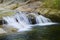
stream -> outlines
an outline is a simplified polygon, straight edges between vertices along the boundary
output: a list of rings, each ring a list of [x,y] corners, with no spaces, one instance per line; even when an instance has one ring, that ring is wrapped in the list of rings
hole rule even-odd
[[[3,20],[3,26],[4,28],[8,33],[13,32],[17,32],[19,33],[8,34],[10,35],[5,35],[1,37],[0,36],[0,40],[59,40],[60,34],[59,35],[60,32],[59,27],[60,29],[60,24],[52,22],[49,18],[47,18],[42,15],[38,15],[38,13],[30,13],[20,12],[16,12],[16,14],[12,16],[9,16],[3,17],[4,22]],[[58,30],[58,31],[57,32],[57,30]],[[56,36],[57,36],[57,37],[56,38]]]

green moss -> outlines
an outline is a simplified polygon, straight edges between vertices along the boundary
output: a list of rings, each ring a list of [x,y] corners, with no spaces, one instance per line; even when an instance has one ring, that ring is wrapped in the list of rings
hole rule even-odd
[[[60,0],[45,0],[45,7],[47,7],[60,10]]]

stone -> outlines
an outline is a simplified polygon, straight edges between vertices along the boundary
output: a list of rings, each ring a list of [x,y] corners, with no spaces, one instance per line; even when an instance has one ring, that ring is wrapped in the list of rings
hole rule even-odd
[[[3,25],[4,30],[9,33],[14,33],[18,32],[18,29],[13,27],[14,26],[7,25]]]
[[[0,25],[6,24],[8,23],[4,20],[0,20]]]
[[[36,19],[34,13],[29,13],[31,14],[27,14],[29,15],[27,16],[30,23],[31,24],[36,24]]]
[[[15,9],[20,5],[17,3],[13,4],[12,4],[5,7],[4,8],[13,10],[14,9]]]
[[[38,8],[36,11],[40,13],[40,14],[45,16],[46,17],[50,19],[54,22],[60,22],[60,11],[55,9],[47,8]]]
[[[0,34],[6,34],[7,32],[1,28],[0,29]]]
[[[15,12],[11,10],[6,10],[1,12],[0,13],[0,19],[2,19],[2,17],[11,16],[15,14]]]
[[[60,14],[58,10],[52,10],[46,14],[44,15],[49,18],[54,22],[60,22],[60,15],[58,14]]]

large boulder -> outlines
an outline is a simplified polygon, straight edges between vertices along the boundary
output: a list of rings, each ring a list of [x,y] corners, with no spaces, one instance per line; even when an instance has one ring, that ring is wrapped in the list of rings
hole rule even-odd
[[[17,8],[16,10],[21,11],[33,12],[41,5],[41,2],[39,1],[34,2],[28,3],[24,5]]]
[[[11,10],[15,9],[20,5],[17,3],[16,3],[3,7],[6,9],[11,9]]]
[[[31,24],[36,24],[37,22],[36,23],[36,18],[34,13],[29,13],[31,14],[27,14],[29,15],[27,16],[30,23]]]

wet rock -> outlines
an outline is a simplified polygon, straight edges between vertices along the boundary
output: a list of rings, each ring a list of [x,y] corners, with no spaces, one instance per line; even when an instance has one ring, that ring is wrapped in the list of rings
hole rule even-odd
[[[39,1],[35,1],[36,2],[27,3],[29,4],[24,4],[24,5],[17,8],[16,10],[21,11],[33,12],[40,6],[41,2]],[[30,1],[34,1],[35,0],[32,0]]]
[[[8,33],[1,28],[0,29],[0,34],[5,34]]]
[[[46,16],[48,18],[49,18],[54,22],[60,22],[60,11],[55,9],[47,8],[41,8],[36,10],[39,12],[41,13],[39,14]]]
[[[36,24],[36,19],[34,14],[35,13],[31,14],[31,13],[27,15],[29,16],[27,16],[29,20],[30,24]]]
[[[0,21],[0,25],[3,25],[3,23],[1,19]]]
[[[4,20],[0,20],[0,25],[6,24],[8,23]]]
[[[60,13],[58,13],[59,11],[54,10],[56,11],[51,10],[49,13],[45,14],[45,16],[50,18],[52,21],[56,22],[60,22],[60,14],[59,16]]]

